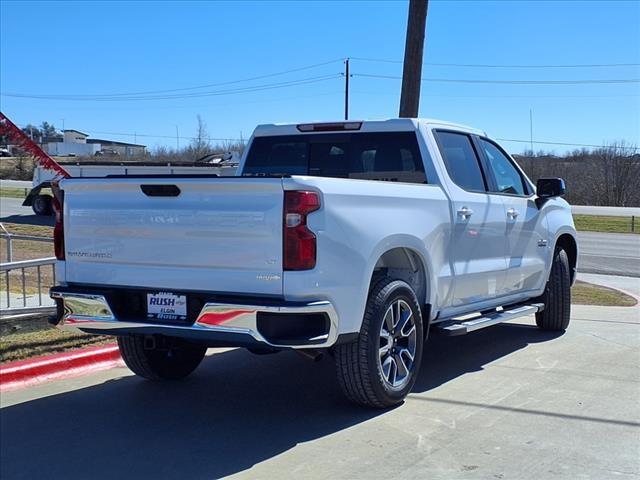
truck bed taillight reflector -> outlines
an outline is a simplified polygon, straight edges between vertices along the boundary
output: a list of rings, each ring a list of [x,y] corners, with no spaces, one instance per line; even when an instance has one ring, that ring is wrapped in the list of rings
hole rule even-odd
[[[59,260],[65,260],[64,232],[63,219],[63,202],[61,201],[63,198],[63,191],[57,191],[58,195],[53,195],[52,204],[55,215],[55,223],[53,235],[55,257]]]
[[[318,193],[307,191],[285,191],[284,202],[283,235],[283,269],[288,271],[314,269],[316,262],[316,236],[307,228],[307,214],[320,209],[320,201]]]

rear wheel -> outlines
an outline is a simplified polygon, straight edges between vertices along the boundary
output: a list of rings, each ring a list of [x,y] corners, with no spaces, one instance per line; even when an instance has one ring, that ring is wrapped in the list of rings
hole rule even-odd
[[[117,340],[120,352],[127,367],[137,375],[152,380],[175,380],[183,378],[193,372],[203,359],[207,348],[203,346],[185,343],[172,342],[165,345],[145,345],[144,336],[120,336]]]
[[[424,335],[421,311],[415,294],[410,286],[404,281],[384,278],[370,292],[361,330],[358,339],[354,342],[335,346],[335,356],[338,378],[343,391],[348,398],[355,403],[367,406],[382,408],[391,406],[401,402],[411,390],[415,382],[421,361]]]
[[[570,286],[571,284],[569,260],[565,251],[561,248],[557,248],[554,253],[554,257],[550,274],[545,291],[540,300],[544,303],[545,306],[543,311],[536,313],[536,322],[537,326],[544,330],[555,331],[564,331],[568,327],[570,320],[571,296]]]
[[[35,196],[32,203],[32,208],[35,214],[43,216],[48,216],[52,215],[53,211],[52,204],[52,197],[49,195],[40,194]]]

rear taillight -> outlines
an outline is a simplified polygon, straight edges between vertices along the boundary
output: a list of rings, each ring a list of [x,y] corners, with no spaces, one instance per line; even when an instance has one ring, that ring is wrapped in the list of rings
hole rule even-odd
[[[307,228],[307,215],[321,207],[318,193],[307,191],[285,191],[284,204],[283,235],[284,243],[283,270],[305,270],[314,269],[316,262],[316,236]]]
[[[55,257],[59,260],[65,260],[64,232],[63,219],[63,191],[58,190],[55,194],[52,200],[52,204],[55,215],[55,223],[53,235],[54,241],[54,247]]]

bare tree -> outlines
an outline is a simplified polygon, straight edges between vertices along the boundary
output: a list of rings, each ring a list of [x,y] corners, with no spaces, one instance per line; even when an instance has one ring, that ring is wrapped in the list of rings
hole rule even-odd
[[[624,141],[611,143],[594,151],[593,156],[596,162],[597,170],[600,180],[594,186],[598,196],[599,203],[606,205],[623,206],[629,206],[633,196],[640,188],[640,157],[636,154],[626,153],[635,151],[635,147],[627,145]]]
[[[516,159],[534,182],[540,177],[560,177],[565,179],[567,186],[566,198],[570,203],[582,205],[640,206],[640,154],[635,146],[619,141],[594,150],[582,149],[573,151],[562,156],[558,156],[542,152],[526,152],[522,155],[515,155]]]
[[[211,146],[209,141],[209,137],[206,124],[198,113],[197,118],[198,126],[196,136],[191,143],[192,154],[196,159],[201,157],[205,155],[210,152]]]

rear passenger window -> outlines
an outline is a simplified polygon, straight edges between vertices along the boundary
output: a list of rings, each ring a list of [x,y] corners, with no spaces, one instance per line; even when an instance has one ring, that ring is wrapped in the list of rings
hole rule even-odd
[[[457,185],[466,190],[475,191],[486,191],[485,183],[478,159],[469,136],[464,134],[440,131],[436,133],[438,140],[440,150],[444,160],[445,165],[450,177]]]
[[[419,152],[416,138],[414,133],[384,133],[380,134],[352,134],[352,164],[347,178],[393,181],[408,183],[427,183],[422,159]]]

